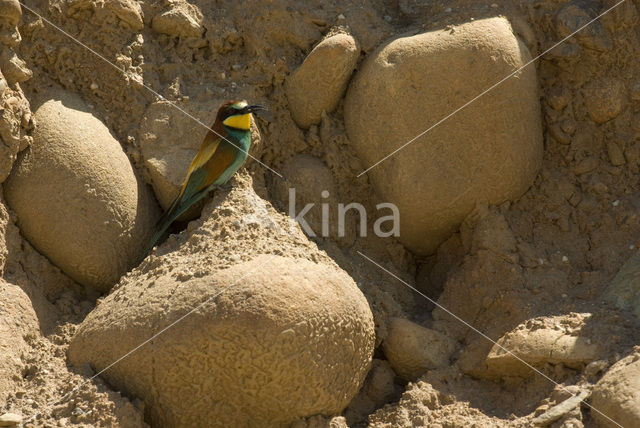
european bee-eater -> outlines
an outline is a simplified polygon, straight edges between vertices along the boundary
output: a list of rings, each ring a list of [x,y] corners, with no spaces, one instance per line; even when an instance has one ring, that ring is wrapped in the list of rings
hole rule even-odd
[[[251,142],[251,113],[258,110],[264,110],[263,106],[251,105],[244,101],[227,101],[219,108],[214,124],[205,137],[197,154],[191,163],[180,191],[167,210],[158,222],[158,229],[145,251],[144,256],[150,252],[171,224],[192,205],[202,199],[210,190],[223,185],[234,175],[246,160]]]

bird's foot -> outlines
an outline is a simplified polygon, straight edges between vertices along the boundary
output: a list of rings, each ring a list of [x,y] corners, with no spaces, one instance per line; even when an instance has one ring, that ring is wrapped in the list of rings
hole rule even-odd
[[[226,185],[218,185],[214,187],[214,190],[228,192],[233,189],[233,186],[229,184],[224,184]]]

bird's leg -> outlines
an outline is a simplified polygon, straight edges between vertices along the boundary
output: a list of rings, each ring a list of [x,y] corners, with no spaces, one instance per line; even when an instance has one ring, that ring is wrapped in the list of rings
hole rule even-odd
[[[220,185],[216,185],[212,188],[215,190],[217,190],[227,192],[233,189],[233,185],[226,183],[227,184]]]

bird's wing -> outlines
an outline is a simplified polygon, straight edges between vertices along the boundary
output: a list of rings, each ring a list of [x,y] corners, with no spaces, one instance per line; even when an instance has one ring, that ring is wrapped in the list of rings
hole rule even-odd
[[[225,141],[223,141],[218,147],[214,156],[211,157],[204,167],[207,171],[207,176],[204,185],[205,188],[210,186],[215,183],[218,178],[234,163],[239,152],[239,148]],[[221,185],[225,183],[217,183]]]
[[[221,138],[210,131],[208,131],[196,155],[190,165],[181,189],[168,208],[158,221],[158,225],[166,223],[168,219],[172,217],[180,205],[197,193],[200,183],[207,180],[203,175],[204,171],[197,171],[208,162],[216,151],[220,143]]]
[[[203,157],[192,163],[195,168],[191,171],[181,192],[177,205],[185,208],[199,199],[202,192],[206,192],[209,188],[225,170],[231,166],[237,154],[237,149],[233,146],[225,141],[220,142],[218,141],[214,152],[208,157]]]
[[[216,151],[222,139],[209,131],[206,135],[204,140],[198,152],[192,161],[190,165],[180,192],[176,200],[180,200],[187,187],[193,172],[200,168],[208,162]]]

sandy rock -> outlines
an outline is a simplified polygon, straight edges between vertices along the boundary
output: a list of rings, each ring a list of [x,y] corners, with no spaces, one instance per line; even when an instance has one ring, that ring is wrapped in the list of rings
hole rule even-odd
[[[21,423],[22,423],[22,416],[14,413],[5,413],[1,415],[0,416],[0,427],[8,427],[15,426]]]
[[[353,212],[346,212],[344,216],[344,227],[342,233],[339,226],[338,197],[338,192],[334,177],[330,169],[319,159],[311,155],[301,154],[294,157],[285,164],[281,170],[285,179],[277,182],[274,191],[276,198],[281,201],[282,206],[293,218],[302,213],[309,204],[313,204],[301,219],[300,225],[308,236],[328,237],[345,245],[350,245],[355,240],[356,228],[356,219]],[[323,203],[329,208],[327,220],[323,222]]]
[[[590,118],[598,124],[606,122],[615,118],[622,112],[627,103],[625,86],[623,82],[617,79],[609,78],[593,82],[588,85],[585,92],[585,104]]]
[[[637,351],[619,361],[611,367],[596,385],[592,393],[591,404],[600,411],[617,423],[625,427],[635,427],[640,426],[640,353]],[[591,413],[601,427],[614,427],[618,426],[600,413],[592,411]]]
[[[77,366],[88,362],[97,369],[102,368],[153,334],[205,301],[211,302],[193,313],[124,361],[103,374],[110,384],[146,401],[154,424],[161,426],[281,426],[311,415],[340,413],[357,393],[370,366],[374,340],[373,319],[366,301],[351,278],[335,266],[263,254],[254,259],[207,275],[177,281],[169,273],[153,279],[140,278],[121,287],[106,298],[82,323],[72,341],[69,351],[70,361]]]
[[[297,421],[291,425],[291,428],[348,428],[348,426],[345,418],[341,416],[331,417],[331,418],[318,415],[312,417]]]
[[[418,254],[431,254],[440,243],[448,238],[478,202],[496,204],[518,197],[528,189],[536,175],[542,161],[542,132],[535,69],[528,66],[515,78],[510,79],[367,173],[382,200],[397,204],[401,214],[400,242]],[[464,24],[452,30],[436,31],[393,40],[367,58],[351,84],[345,100],[345,122],[348,135],[364,165],[371,166],[531,59],[527,49],[514,35],[508,21],[503,18],[491,18]]]
[[[350,31],[359,43],[363,52],[367,53],[373,50],[382,42],[392,36],[394,32],[393,26],[386,21],[379,13],[365,8],[344,8],[345,22]]]
[[[0,280],[0,355],[3,355],[0,359],[0,403],[5,403],[8,394],[16,389],[22,379],[23,362],[21,357],[30,348],[24,338],[29,334],[39,330],[38,318],[29,297],[20,287]]]
[[[88,112],[83,102],[74,96],[64,93],[59,93],[39,107],[35,114],[38,125],[34,133],[34,141],[29,151],[22,153],[6,183],[5,195],[10,206],[16,212],[20,229],[31,244],[78,283],[107,291],[138,259],[152,230],[157,214],[157,208],[147,188],[140,182],[121,147],[101,121]]]
[[[105,7],[113,12],[124,22],[130,26],[133,30],[138,31],[142,30],[144,26],[142,9],[139,2],[132,0],[111,0],[106,2],[105,3]]]
[[[305,52],[314,44],[318,42],[323,36],[318,27],[310,18],[309,9],[285,6],[284,2],[274,7],[262,7],[263,3],[259,2],[249,3],[238,3],[235,11],[236,17],[235,21],[239,23],[238,29],[244,42],[244,46],[251,56],[262,57],[276,51],[276,48],[286,48],[294,47]]]
[[[203,16],[198,7],[185,1],[180,1],[171,4],[171,8],[153,17],[152,23],[152,27],[156,32],[177,37],[200,37],[204,29],[202,25]]]
[[[613,279],[605,291],[604,295],[607,300],[617,306],[623,309],[629,309],[640,319],[640,252],[637,252],[628,259]]]
[[[395,372],[406,380],[414,380],[428,370],[445,367],[449,364],[450,357],[456,348],[455,342],[437,331],[426,328],[403,318],[393,318],[390,323],[388,337],[383,343],[383,350]]]
[[[3,18],[9,22],[12,26],[17,26],[22,15],[21,7],[19,1],[15,0],[2,0],[0,3],[0,18]]]
[[[493,346],[485,361],[490,373],[499,376],[529,376],[535,374],[522,360],[536,368],[548,363],[555,364],[561,363],[570,368],[582,368],[588,363],[601,357],[603,350],[589,338],[579,333],[591,314],[571,314],[563,316],[542,318],[530,320],[520,325],[497,341],[497,345]]]
[[[396,386],[394,382],[396,375],[388,361],[384,360],[374,359],[371,369],[359,393],[352,401],[344,413],[350,426],[356,426],[377,408],[381,408],[385,404],[391,400],[396,393]]]
[[[19,88],[17,90],[7,87],[7,83],[1,72],[0,74],[0,94],[0,138],[0,182],[4,182],[10,173],[19,151],[23,150],[32,142],[32,138],[29,134],[33,127],[32,116],[29,103],[24,94]]]
[[[384,360],[375,360],[366,383],[363,387],[364,390],[370,399],[375,403],[376,407],[380,407],[388,400],[392,397],[395,392],[395,387],[394,382],[395,374],[390,364]]]
[[[329,37],[320,42],[309,54],[301,65],[291,76],[287,81],[285,87],[290,110],[294,119],[299,127],[307,129],[310,125],[320,123],[322,111],[331,112],[336,108],[346,89],[347,83],[354,69],[359,56],[359,49],[357,41],[349,34],[340,33]]]
[[[610,34],[600,20],[593,21],[602,11],[602,4],[594,0],[573,0],[564,5],[559,11],[556,17],[556,27],[558,35],[562,38],[566,37],[579,30],[581,30],[574,35],[583,47],[599,51],[605,51],[610,50],[613,46]],[[580,29],[587,24],[586,28]]]
[[[20,58],[10,49],[5,49],[0,56],[0,68],[9,83],[11,84],[23,82],[30,79],[33,73],[27,66],[25,61]]]
[[[531,422],[536,426],[547,426],[566,415],[572,411],[588,398],[591,392],[585,389],[578,394],[570,396],[560,403],[550,408],[543,413],[535,417]]]
[[[606,145],[607,151],[611,164],[615,166],[622,166],[625,162],[624,154],[622,150],[616,142],[610,141]]]
[[[10,47],[16,47],[21,41],[21,37],[17,26],[22,15],[22,12],[20,4],[17,0],[4,0],[0,2],[0,23],[4,24],[0,26],[0,44]]]
[[[181,188],[189,166],[196,154],[207,132],[206,128],[196,123],[166,101],[160,101],[150,105],[143,117],[140,126],[140,147],[143,162],[149,173],[155,194],[163,209],[167,209]],[[212,125],[218,108],[223,101],[218,99],[205,103],[190,102],[189,106],[181,106],[208,125]],[[260,143],[260,134],[256,126],[252,122],[252,147],[250,154]],[[200,210],[193,211],[189,210],[181,219],[194,218]],[[247,164],[252,161],[248,158]]]

